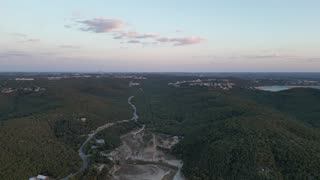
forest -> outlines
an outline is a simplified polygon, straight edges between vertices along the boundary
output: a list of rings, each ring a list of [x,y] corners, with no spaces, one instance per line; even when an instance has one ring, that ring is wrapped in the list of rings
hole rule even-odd
[[[127,102],[129,95],[128,80],[105,78],[100,79],[96,78],[74,78],[51,81],[41,77],[31,81],[17,81],[5,78],[0,79],[1,88],[6,87],[14,88],[20,90],[10,93],[0,93],[0,176],[5,179],[25,179],[40,174],[44,174],[58,179],[78,170],[81,166],[82,162],[78,154],[78,150],[80,146],[85,139],[87,134],[98,127],[106,123],[124,119],[129,119],[131,116],[131,112]],[[43,91],[36,92],[23,90],[30,87],[40,87],[46,89]]]
[[[195,180],[226,179],[320,179],[320,153],[320,90],[304,88],[299,88],[277,92],[270,92],[245,88],[249,83],[242,79],[232,78],[233,81],[242,85],[227,91],[202,87],[194,87],[186,86],[178,87],[168,86],[169,82],[195,79],[191,77],[148,74],[139,87],[128,87],[130,79],[100,78],[73,78],[50,81],[41,77],[34,81],[22,82],[0,78],[1,87],[9,87],[20,89],[31,87],[40,87],[46,90],[37,92],[20,90],[10,93],[0,93],[0,176],[9,179],[24,179],[39,174],[44,174],[58,179],[78,170],[82,162],[78,154],[78,149],[90,132],[103,124],[131,118],[131,110],[127,102],[129,96],[134,95],[133,103],[137,106],[140,125],[145,124],[149,131],[178,136],[181,140],[170,152],[184,161],[182,172],[188,179]],[[110,151],[122,144],[119,137],[139,125],[132,123],[123,123],[98,133],[96,138],[102,139],[106,142],[102,148]],[[88,146],[85,151],[90,153],[90,164],[102,162],[108,164],[99,174],[93,165],[75,179],[110,179],[109,172],[113,164],[106,158],[97,153]]]
[[[243,88],[237,88],[230,91],[208,90],[208,88],[194,87],[170,87],[165,85],[172,80],[171,77],[155,76],[145,81],[143,86],[144,90],[136,100],[142,121],[152,127],[154,131],[181,136],[183,140],[174,148],[173,153],[182,158],[184,163],[183,173],[190,179],[316,179],[320,177],[319,167],[320,163],[320,134],[318,130],[320,115],[320,90],[303,88],[277,92],[268,92],[257,90],[250,90]]]

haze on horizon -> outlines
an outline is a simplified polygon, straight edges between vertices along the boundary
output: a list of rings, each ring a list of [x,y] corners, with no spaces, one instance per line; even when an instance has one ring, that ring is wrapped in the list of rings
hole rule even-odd
[[[154,72],[230,72],[234,71],[241,72],[316,72],[320,71],[320,22],[320,1],[314,0],[260,0],[227,1],[209,0],[190,1],[168,0],[155,1],[141,0],[137,1],[125,0],[110,1],[96,0],[87,1],[37,0],[20,1],[16,0],[2,0],[0,8],[0,71],[112,71],[131,72],[135,71]]]

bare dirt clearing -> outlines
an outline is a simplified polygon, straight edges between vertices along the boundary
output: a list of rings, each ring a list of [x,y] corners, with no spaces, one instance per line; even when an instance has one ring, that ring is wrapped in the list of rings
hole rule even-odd
[[[122,145],[109,154],[110,158],[118,163],[117,167],[114,167],[112,174],[113,179],[124,180],[132,180],[136,179],[147,180],[171,180],[175,178],[175,176],[180,179],[184,179],[180,173],[180,169],[182,165],[182,161],[178,160],[173,156],[168,154],[160,149],[166,147],[173,147],[167,144],[173,144],[178,142],[177,138],[173,138],[169,136],[147,132],[143,126],[142,128],[129,133],[121,137]]]

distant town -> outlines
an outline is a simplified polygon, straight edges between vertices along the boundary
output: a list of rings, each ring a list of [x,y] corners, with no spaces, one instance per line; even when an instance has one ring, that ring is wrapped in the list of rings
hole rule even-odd
[[[184,86],[192,86],[207,87],[211,87],[217,89],[228,90],[232,89],[235,85],[236,84],[231,82],[227,79],[206,79],[204,80],[198,79],[194,80],[186,80],[174,82],[168,83],[169,86],[179,87]]]
[[[8,87],[10,88],[4,88],[0,89],[0,92],[4,94],[7,94],[15,92],[39,92],[44,91],[47,89],[40,87],[32,87],[18,88],[14,88]]]

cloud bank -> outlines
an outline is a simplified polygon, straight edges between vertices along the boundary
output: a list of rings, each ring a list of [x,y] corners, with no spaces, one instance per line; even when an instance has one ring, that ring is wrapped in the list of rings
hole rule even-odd
[[[138,43],[145,44],[147,43],[142,40],[151,40],[152,42],[147,44],[171,43],[175,46],[180,46],[191,45],[200,43],[205,42],[205,39],[201,37],[192,37],[194,36],[188,37],[183,37],[175,38],[162,36],[158,34],[152,33],[139,33],[134,31],[132,32],[123,32],[121,31],[113,34],[113,39],[130,39],[126,42],[131,43],[133,42]]]
[[[96,18],[80,21],[75,21],[81,24],[80,30],[95,33],[108,33],[112,32],[113,39],[118,40],[125,40],[129,44],[139,44],[143,45],[150,44],[156,45],[157,44],[171,44],[175,46],[182,46],[198,44],[204,42],[205,42],[205,38],[192,36],[186,37],[170,37],[162,36],[158,34],[154,33],[141,33],[134,31],[127,31],[123,30],[126,24],[126,23],[121,20],[117,19],[103,18]],[[66,29],[71,27],[69,25],[65,25]]]

